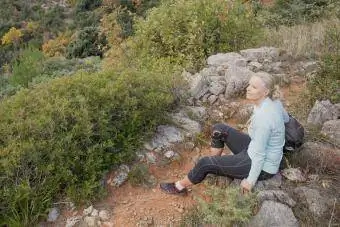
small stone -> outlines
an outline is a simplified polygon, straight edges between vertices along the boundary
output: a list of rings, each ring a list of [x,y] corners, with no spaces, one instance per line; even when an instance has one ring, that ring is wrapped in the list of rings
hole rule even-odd
[[[147,162],[151,164],[155,164],[156,163],[156,159],[157,159],[154,153],[150,152],[149,152],[147,153],[146,154],[146,158]]]
[[[105,221],[109,220],[110,216],[108,211],[106,210],[102,210],[99,212],[99,216],[102,221]]]
[[[91,213],[91,216],[95,216],[94,217],[98,216],[98,212],[99,214],[98,210],[94,209],[93,210]]]
[[[297,182],[305,182],[306,180],[306,178],[298,168],[288,168],[290,169],[285,169],[282,171],[282,175],[288,179],[289,180]]]
[[[60,212],[58,208],[55,207],[51,209],[48,215],[48,219],[47,220],[48,222],[52,222],[56,221],[60,214]]]
[[[79,216],[76,216],[69,218],[66,220],[66,223],[65,227],[72,227],[76,225],[81,219],[83,217]]]
[[[190,150],[190,151],[194,149],[195,148],[195,144],[192,142],[186,142],[185,144],[185,148],[186,150]]]
[[[93,209],[93,206],[92,205],[87,208],[83,210],[83,215],[86,216],[92,213]]]
[[[84,221],[88,227],[95,227],[97,226],[96,222],[97,223],[96,217],[95,217],[88,216],[84,218]]]
[[[164,155],[166,157],[170,159],[174,157],[175,156],[175,152],[171,150],[167,151]]]

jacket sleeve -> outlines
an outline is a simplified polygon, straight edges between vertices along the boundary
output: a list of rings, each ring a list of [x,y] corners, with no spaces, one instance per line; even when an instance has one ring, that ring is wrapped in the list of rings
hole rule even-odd
[[[260,174],[263,167],[264,162],[266,155],[266,150],[271,131],[270,125],[263,117],[262,120],[258,119],[255,120],[253,127],[253,131],[251,141],[248,147],[248,154],[250,157],[252,162],[251,163],[251,167],[247,180],[250,184],[255,185],[256,182]]]

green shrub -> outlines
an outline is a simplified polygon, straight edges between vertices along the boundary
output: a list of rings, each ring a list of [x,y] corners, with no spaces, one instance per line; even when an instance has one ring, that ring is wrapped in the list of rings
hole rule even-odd
[[[22,90],[14,96],[4,99],[0,104],[0,202],[0,225],[14,223],[21,226],[33,226],[36,219],[46,214],[44,213],[59,196],[66,196],[76,201],[82,201],[96,197],[96,193],[102,189],[100,182],[104,172],[113,166],[126,162],[132,158],[136,149],[144,138],[150,134],[163,117],[163,113],[172,101],[172,96],[169,90],[168,83],[161,74],[138,70],[124,70],[93,75],[81,73],[72,77],[64,77],[41,84],[30,90]]]
[[[27,88],[29,84],[32,80],[35,77],[39,76],[42,72],[43,69],[42,64],[44,57],[43,53],[36,49],[32,48],[28,48],[24,49],[21,53],[17,61],[13,64],[12,75],[10,78],[10,83],[14,86],[25,87]]]
[[[79,31],[74,40],[71,41],[67,47],[66,54],[68,59],[69,58],[84,58],[90,56],[102,56],[103,52],[103,49],[106,44],[106,40],[104,36],[100,34],[98,28],[96,27],[85,27],[85,28]]]
[[[250,9],[244,5],[227,1],[217,0],[169,0],[163,2],[159,7],[149,10],[145,19],[141,19],[135,23],[135,34],[129,42],[129,47],[133,50],[131,55],[135,55],[148,61],[151,58],[168,58],[171,63],[177,63],[183,66],[197,68],[201,67],[208,56],[221,52],[236,51],[253,45],[257,39],[260,30]]]
[[[182,226],[198,226],[207,224],[211,224],[214,226],[232,226],[246,223],[253,216],[253,212],[256,205],[256,198],[255,194],[242,195],[239,188],[232,187],[228,187],[224,189],[215,187],[210,187],[207,191],[207,195],[212,199],[208,202],[200,198],[198,199],[199,203],[197,208],[195,209],[184,218],[182,222]]]
[[[262,19],[265,25],[272,27],[276,27],[280,25],[292,26],[293,25],[302,24],[306,22],[315,22],[339,13],[337,12],[339,5],[338,1],[329,0],[276,0],[272,6],[258,10],[258,14]]]

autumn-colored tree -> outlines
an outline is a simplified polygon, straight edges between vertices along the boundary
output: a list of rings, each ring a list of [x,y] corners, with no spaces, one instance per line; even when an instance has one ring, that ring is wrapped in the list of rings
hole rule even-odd
[[[13,27],[6,33],[5,33],[1,40],[3,45],[12,44],[13,44],[17,45],[20,41],[20,39],[23,35],[22,31],[21,30],[14,27]]]
[[[66,48],[67,46],[70,42],[71,36],[70,32],[64,32],[66,33],[61,33],[54,39],[52,39],[48,41],[42,45],[42,50],[45,56],[51,57],[56,56],[63,56],[66,52]]]

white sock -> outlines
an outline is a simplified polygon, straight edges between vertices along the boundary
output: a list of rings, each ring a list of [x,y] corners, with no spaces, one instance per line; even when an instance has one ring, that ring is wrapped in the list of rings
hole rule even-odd
[[[177,181],[175,184],[175,187],[180,191],[184,189],[185,187],[179,182],[181,181]]]

